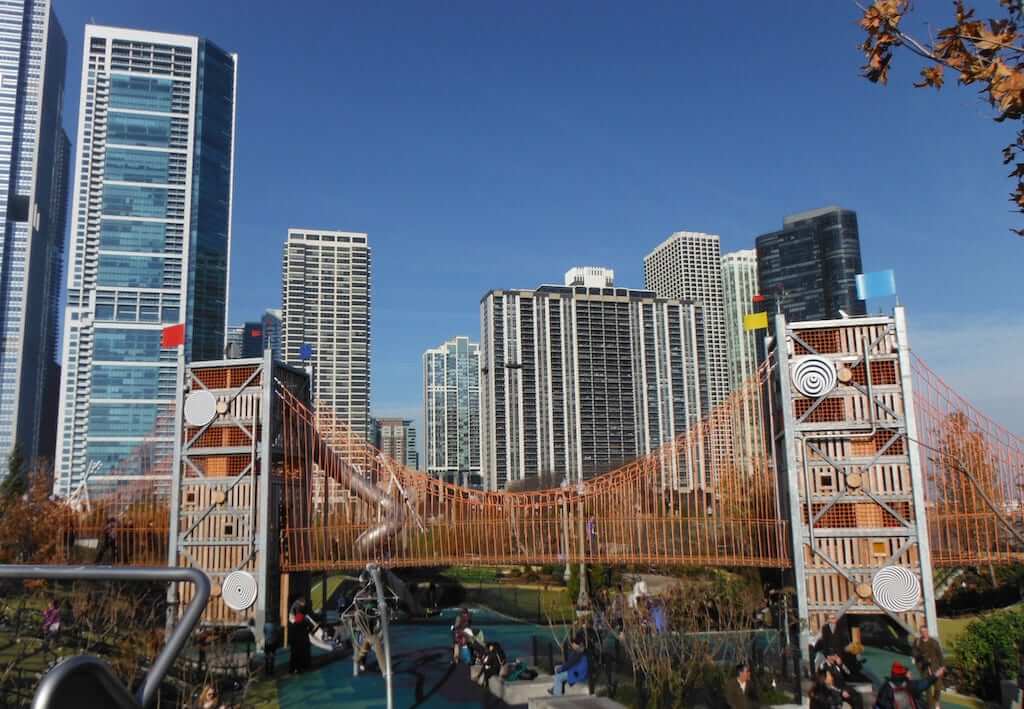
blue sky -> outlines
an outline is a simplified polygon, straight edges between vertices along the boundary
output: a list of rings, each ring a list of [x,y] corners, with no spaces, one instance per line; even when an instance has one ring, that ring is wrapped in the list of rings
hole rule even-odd
[[[724,13],[719,2],[614,3],[585,0],[551,2],[331,2],[54,0],[71,47],[65,121],[75,139],[84,22],[202,35],[239,55],[231,320],[238,323],[280,303],[280,254],[288,226],[368,231],[373,252],[373,413],[420,417],[422,351],[460,333],[479,337],[479,299],[489,289],[557,282],[573,264],[614,267],[619,286],[641,287],[643,255],[674,230],[720,233],[724,250],[750,248],[757,234],[779,228],[784,214],[834,203],[858,211],[865,268],[893,268],[910,323],[911,344],[950,382],[1016,432],[1024,433],[1020,402],[1024,381],[1014,361],[1024,347],[1019,289],[1024,242],[1008,229],[1024,226],[1024,217],[1011,213],[1000,152],[1014,128],[995,124],[973,90],[949,85],[939,94],[909,87],[917,72],[908,57],[899,57],[888,89],[860,79],[856,6],[850,2],[748,3]],[[905,26],[925,32],[924,19],[945,19],[950,3],[925,0]]]

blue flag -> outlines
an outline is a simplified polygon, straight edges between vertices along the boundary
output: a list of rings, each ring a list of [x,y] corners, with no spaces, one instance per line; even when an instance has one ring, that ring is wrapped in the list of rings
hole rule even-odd
[[[300,347],[299,352],[299,356],[301,361],[307,361],[311,359],[313,355],[313,346],[309,343],[303,343]]]
[[[894,270],[888,270],[856,275],[856,282],[857,298],[861,300],[895,295],[896,291]]]

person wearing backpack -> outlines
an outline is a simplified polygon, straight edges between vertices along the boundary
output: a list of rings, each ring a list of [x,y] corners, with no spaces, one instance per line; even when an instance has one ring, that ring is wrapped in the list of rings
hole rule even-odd
[[[874,707],[878,709],[925,709],[927,702],[923,696],[928,689],[945,675],[945,667],[938,668],[932,675],[924,679],[914,680],[910,679],[908,670],[900,661],[895,661],[891,668],[890,676],[883,684],[878,693]]]

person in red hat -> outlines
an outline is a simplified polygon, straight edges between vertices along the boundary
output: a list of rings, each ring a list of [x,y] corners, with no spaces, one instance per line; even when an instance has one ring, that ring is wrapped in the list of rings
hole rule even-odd
[[[878,693],[875,705],[875,709],[923,709],[928,705],[923,695],[933,684],[945,675],[945,667],[938,668],[932,675],[924,679],[914,680],[910,678],[908,669],[899,661],[895,661],[891,667],[890,676],[882,686]]]

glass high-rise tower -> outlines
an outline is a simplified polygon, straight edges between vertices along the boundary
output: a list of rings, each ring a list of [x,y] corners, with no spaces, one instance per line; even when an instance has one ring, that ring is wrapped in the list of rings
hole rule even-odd
[[[174,397],[178,379],[175,351],[161,349],[161,328],[168,324],[185,322],[185,355],[188,360],[221,359],[224,345],[230,248],[237,57],[198,37],[89,25],[85,32],[65,327],[55,491],[67,495],[92,465],[97,475],[169,474]]]
[[[862,315],[866,313],[864,301],[858,300],[856,293],[856,274],[863,272],[856,212],[835,206],[785,216],[782,230],[760,235],[756,240],[759,285],[762,293],[767,299],[767,311],[771,319],[780,310],[789,322],[841,318],[840,310],[848,315]]]
[[[476,487],[481,486],[480,447],[480,350],[478,344],[470,341],[468,337],[458,336],[433,349],[426,350],[423,355],[424,397],[424,428],[426,467],[428,473],[443,480]]]
[[[49,0],[4,0],[0,7],[0,97],[0,214],[5,215],[0,263],[0,455],[4,460],[17,442],[26,460],[53,454],[41,441],[52,438],[54,411],[45,411],[57,385],[54,378],[59,317],[58,307],[67,211],[67,184],[70,144],[61,122],[66,67],[67,43]],[[7,464],[0,466],[0,479],[6,475]]]

